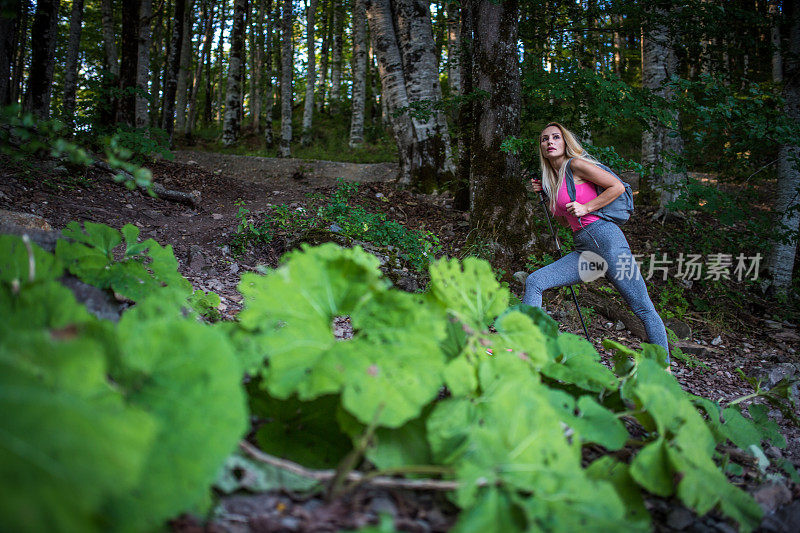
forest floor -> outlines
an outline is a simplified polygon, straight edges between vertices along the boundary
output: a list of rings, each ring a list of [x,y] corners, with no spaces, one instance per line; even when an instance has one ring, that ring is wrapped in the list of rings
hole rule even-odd
[[[224,319],[233,319],[242,305],[236,286],[242,273],[263,265],[275,267],[287,247],[286,239],[263,245],[238,256],[232,255],[230,243],[238,223],[237,215],[240,205],[257,214],[282,203],[296,210],[311,193],[328,196],[336,189],[336,177],[361,183],[353,201],[373,212],[381,212],[411,229],[427,229],[439,236],[444,254],[459,257],[465,256],[469,222],[467,214],[453,210],[449,195],[423,195],[397,189],[393,182],[397,166],[389,163],[359,164],[225,155],[196,151],[178,151],[174,162],[161,161],[150,165],[155,180],[169,189],[201,192],[201,200],[197,208],[154,198],[136,191],[132,192],[88,171],[83,179],[65,185],[40,168],[22,172],[10,165],[0,164],[0,209],[37,215],[45,219],[54,229],[61,229],[71,220],[105,223],[117,228],[129,222],[139,226],[142,237],[173,245],[181,273],[197,288],[214,291],[221,296],[220,312]],[[673,360],[672,370],[683,389],[722,403],[752,393],[752,388],[735,371],[740,366],[747,375],[775,381],[782,375],[800,374],[800,336],[797,325],[741,312],[734,327],[694,316],[690,321],[692,354],[687,360]],[[442,531],[452,525],[453,510],[440,507],[441,499],[393,491],[363,491],[344,502],[325,503],[294,500],[287,495],[273,494],[226,500],[231,515],[239,516],[239,522],[221,520],[206,527],[213,531],[334,531],[367,525],[382,511],[394,515],[398,529],[413,531]],[[658,530],[727,531],[725,523],[710,516],[697,520],[675,503],[652,501],[650,507]],[[788,483],[777,491],[760,475],[751,472],[736,480],[750,490],[758,490],[769,506],[791,509],[795,520],[800,521],[800,485]],[[621,324],[597,314],[590,320],[589,332],[605,361],[609,358],[599,342],[606,337],[636,348],[640,342]],[[783,451],[773,447],[766,450],[769,458],[787,457],[800,470],[800,431],[775,410],[771,411],[789,443]],[[635,218],[624,228],[633,250],[651,250],[657,226],[637,223]],[[567,298],[550,298],[549,311],[560,320],[562,331],[583,333]],[[172,524],[176,530],[202,531],[200,523],[188,518]],[[509,288],[520,297],[523,285],[509,277]],[[781,531],[776,522],[771,526],[765,521],[765,531]],[[648,213],[642,209],[634,215],[644,220]]]

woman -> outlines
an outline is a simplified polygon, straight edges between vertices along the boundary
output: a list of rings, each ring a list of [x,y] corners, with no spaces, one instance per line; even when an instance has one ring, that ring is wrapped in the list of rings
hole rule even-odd
[[[585,151],[572,133],[558,123],[549,123],[540,135],[540,163],[542,170],[542,179],[531,178],[534,191],[545,191],[549,198],[549,208],[556,217],[565,218],[572,230],[576,250],[556,261],[534,272],[527,277],[523,303],[538,307],[542,306],[542,292],[546,289],[574,284],[580,282],[579,261],[582,252],[594,252],[603,258],[608,268],[606,275],[623,297],[634,313],[643,321],[650,343],[659,345],[669,352],[665,327],[650,298],[627,241],[619,226],[592,213],[609,204],[624,192],[624,186],[615,176],[599,167],[596,160]],[[575,184],[576,201],[570,201],[565,181],[565,172],[569,164]],[[598,195],[595,185],[605,189]]]

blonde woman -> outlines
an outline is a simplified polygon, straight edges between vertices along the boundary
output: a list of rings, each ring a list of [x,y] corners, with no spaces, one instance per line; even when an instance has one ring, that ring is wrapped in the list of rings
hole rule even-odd
[[[644,280],[639,271],[623,232],[617,224],[605,218],[600,209],[607,206],[625,192],[625,185],[585,151],[572,133],[558,123],[549,123],[541,133],[539,154],[542,171],[542,179],[531,179],[535,192],[543,191],[548,195],[550,211],[559,219],[564,219],[572,230],[576,250],[527,276],[523,304],[541,307],[543,290],[570,285],[583,281],[578,268],[588,255],[581,254],[592,252],[602,257],[607,267],[606,276],[621,294],[634,313],[643,321],[650,343],[660,345],[670,354],[665,327],[648,294]],[[565,178],[568,167],[575,183],[574,202],[570,199]]]

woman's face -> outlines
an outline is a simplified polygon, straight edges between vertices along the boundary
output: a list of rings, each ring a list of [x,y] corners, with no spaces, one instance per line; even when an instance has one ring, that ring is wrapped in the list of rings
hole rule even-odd
[[[548,126],[542,133],[540,139],[540,146],[542,154],[549,159],[557,158],[565,155],[565,142],[561,130],[556,126]]]

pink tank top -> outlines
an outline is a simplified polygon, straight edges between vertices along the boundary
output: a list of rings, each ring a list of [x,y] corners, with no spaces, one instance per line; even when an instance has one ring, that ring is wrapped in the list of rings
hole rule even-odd
[[[598,216],[591,214],[584,216],[579,219],[566,211],[566,204],[571,202],[566,188],[566,178],[562,183],[557,195],[554,215],[565,217],[573,231],[577,231],[590,224],[600,219]],[[576,200],[578,203],[585,204],[598,196],[594,184],[588,182],[584,182],[579,184],[576,183]]]

